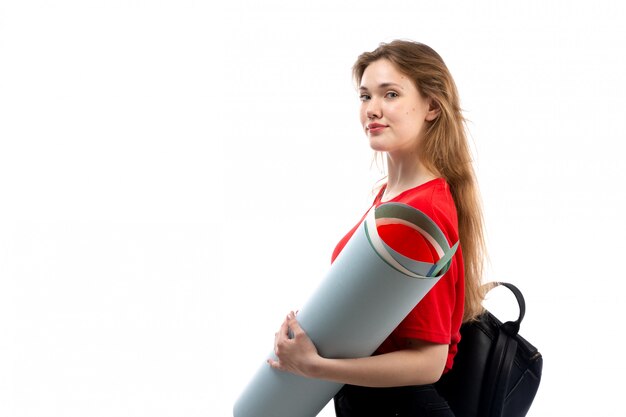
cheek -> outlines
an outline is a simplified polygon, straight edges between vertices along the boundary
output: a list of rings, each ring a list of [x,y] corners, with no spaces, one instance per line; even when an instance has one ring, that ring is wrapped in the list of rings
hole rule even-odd
[[[361,124],[364,124],[367,119],[366,111],[364,107],[365,106],[361,106],[359,112],[359,116]]]
[[[415,117],[415,113],[411,112],[411,109],[404,106],[395,105],[387,107],[385,115],[387,120],[393,124],[399,129],[405,129],[407,126],[412,124]]]
[[[419,130],[424,121],[425,115],[420,107],[414,106],[408,106],[401,109],[400,113],[404,119],[406,125],[411,127],[411,128],[415,129],[415,128]]]

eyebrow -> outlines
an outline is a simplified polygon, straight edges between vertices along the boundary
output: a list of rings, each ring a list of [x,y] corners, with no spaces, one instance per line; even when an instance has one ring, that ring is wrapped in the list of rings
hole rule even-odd
[[[377,89],[383,89],[394,86],[400,88],[400,89],[404,89],[405,88],[396,83],[390,82],[386,82],[378,85]],[[368,91],[368,88],[362,85],[359,88],[360,91]]]

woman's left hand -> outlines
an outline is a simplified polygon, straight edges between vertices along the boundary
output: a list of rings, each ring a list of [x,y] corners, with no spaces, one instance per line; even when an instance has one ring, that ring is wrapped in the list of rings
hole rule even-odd
[[[279,361],[268,359],[267,361],[272,368],[293,373],[299,375],[307,377],[311,377],[314,371],[317,362],[320,358],[316,348],[311,340],[301,327],[295,317],[294,313],[290,312],[276,334],[275,339],[274,351]],[[289,339],[289,332],[290,328],[294,337]]]

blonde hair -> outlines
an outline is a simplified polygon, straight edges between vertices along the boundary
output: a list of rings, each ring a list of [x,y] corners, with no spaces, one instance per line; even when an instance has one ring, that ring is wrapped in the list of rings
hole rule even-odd
[[[359,85],[365,69],[372,63],[381,59],[387,59],[401,72],[411,78],[422,96],[429,98],[440,111],[438,117],[431,122],[421,142],[420,153],[421,162],[430,170],[445,179],[449,185],[456,206],[458,217],[459,236],[463,253],[465,273],[465,298],[463,322],[471,321],[483,311],[482,302],[485,295],[482,285],[483,264],[486,252],[483,230],[483,219],[478,188],[465,128],[465,119],[462,114],[458,92],[454,80],[440,55],[427,45],[410,41],[396,40],[389,43],[382,43],[374,51],[361,54],[353,66],[353,76]]]

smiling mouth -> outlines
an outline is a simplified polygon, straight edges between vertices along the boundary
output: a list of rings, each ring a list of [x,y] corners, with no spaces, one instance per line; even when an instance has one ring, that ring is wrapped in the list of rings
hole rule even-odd
[[[380,132],[381,131],[387,127],[386,125],[377,124],[367,125],[367,130],[372,133]]]

